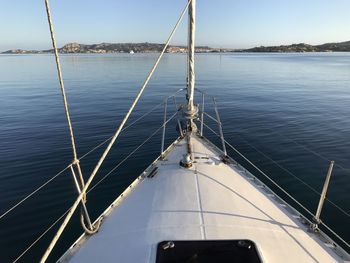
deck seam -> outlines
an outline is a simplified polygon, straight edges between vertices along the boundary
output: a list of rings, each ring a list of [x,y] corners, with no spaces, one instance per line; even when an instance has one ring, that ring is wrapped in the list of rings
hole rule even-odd
[[[201,198],[200,188],[199,184],[199,180],[197,170],[197,164],[194,164],[194,166],[195,172],[194,170],[196,185],[196,189],[198,204],[198,208],[200,212],[199,214],[200,226],[201,234],[201,238],[204,240],[206,240],[206,234],[204,220],[202,205]],[[193,143],[192,148],[193,146],[193,150],[195,153],[194,145]]]

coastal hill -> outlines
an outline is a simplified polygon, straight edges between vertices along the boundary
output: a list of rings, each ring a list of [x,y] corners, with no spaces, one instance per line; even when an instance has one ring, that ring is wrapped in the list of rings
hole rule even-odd
[[[328,43],[320,45],[311,45],[303,43],[297,44],[287,45],[273,46],[269,46],[265,47],[265,46],[256,47],[249,49],[239,50],[242,52],[350,52],[350,41],[345,41],[347,42],[333,43]]]
[[[335,43],[328,43],[320,45],[311,45],[303,43],[298,44],[274,46],[263,46],[246,49],[229,49],[213,48],[206,46],[197,46],[195,50],[198,53],[225,52],[350,52],[350,41]],[[149,53],[160,52],[163,48],[164,44],[150,43],[144,42],[146,43],[106,43],[86,45],[87,44],[70,43],[65,45],[61,48],[59,48],[59,52],[64,54],[71,53]],[[53,53],[53,49],[47,50],[30,50],[12,49],[1,53],[4,54],[38,54]],[[187,46],[169,46],[166,51],[168,53],[182,53],[187,52]]]
[[[58,49],[59,53],[67,54],[68,53],[149,53],[160,52],[163,48],[165,44],[149,43],[109,43],[93,44],[89,45],[76,43],[69,43]],[[42,51],[34,50],[28,50],[15,49],[2,52],[2,54],[34,54],[53,53],[53,49],[47,50],[40,50]],[[187,52],[187,47],[183,46],[169,46],[166,51],[168,53],[182,53]],[[196,52],[219,52],[222,50],[212,48],[205,46],[196,46]]]

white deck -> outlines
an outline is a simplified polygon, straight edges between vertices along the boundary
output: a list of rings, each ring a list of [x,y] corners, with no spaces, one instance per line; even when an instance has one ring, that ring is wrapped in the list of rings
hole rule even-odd
[[[280,205],[275,198],[247,177],[233,165],[227,165],[221,162],[218,156],[218,152],[204,140],[193,137],[193,148],[196,164],[190,169],[186,169],[179,166],[179,162],[186,149],[185,141],[180,141],[170,152],[165,161],[157,161],[158,171],[153,178],[143,178],[136,182],[137,186],[126,195],[122,199],[104,220],[98,233],[88,238],[82,237],[78,243],[67,252],[61,261],[80,262],[155,262],[156,248],[158,242],[166,240],[202,240],[225,239],[249,239],[255,242],[260,252],[264,262],[344,262],[330,247],[325,245],[314,233],[309,232],[292,211]],[[199,157],[209,157],[209,159],[196,159]]]

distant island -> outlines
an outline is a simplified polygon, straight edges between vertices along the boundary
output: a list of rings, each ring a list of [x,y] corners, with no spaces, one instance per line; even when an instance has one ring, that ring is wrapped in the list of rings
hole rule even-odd
[[[78,53],[151,53],[160,52],[163,48],[165,44],[151,43],[145,42],[147,43],[109,43],[93,44],[89,45],[76,43],[69,43],[58,49],[59,53],[65,54]],[[47,50],[30,50],[14,49],[0,53],[3,54],[38,54],[53,53],[53,49]],[[168,46],[166,53],[183,53],[187,52],[187,46]],[[219,49],[211,48],[207,46],[197,46],[195,50],[197,52],[207,53],[208,52],[220,52],[223,50]]]
[[[335,43],[328,43],[320,45],[311,45],[303,43],[289,45],[271,46],[263,46],[246,49],[213,48],[206,46],[197,46],[194,50],[198,53],[230,52],[265,52],[276,53],[299,52],[350,52],[350,41]],[[91,44],[91,45],[75,43],[70,43],[65,45],[61,48],[59,48],[59,52],[63,54],[78,53],[149,53],[160,52],[163,48],[164,44],[153,43],[149,43],[111,43]],[[0,53],[3,54],[38,54],[53,53],[53,49],[45,50],[30,50],[14,49]],[[187,46],[169,46],[166,51],[168,53],[183,53],[187,52]]]
[[[347,42],[332,43],[328,43],[320,45],[311,45],[303,43],[298,44],[286,45],[274,46],[270,46],[264,47],[266,46],[254,47],[255,48],[240,50],[243,52],[285,52],[283,53],[292,52],[350,52],[350,41],[345,41]]]

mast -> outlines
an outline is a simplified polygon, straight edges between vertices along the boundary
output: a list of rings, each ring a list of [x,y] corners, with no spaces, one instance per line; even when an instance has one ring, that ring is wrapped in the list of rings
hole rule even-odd
[[[188,58],[187,85],[187,107],[184,107],[183,113],[188,122],[186,137],[187,145],[187,154],[184,155],[182,160],[180,161],[180,165],[184,167],[189,168],[192,166],[193,160],[192,150],[191,137],[192,132],[196,130],[196,127],[193,120],[196,118],[198,111],[198,107],[195,106],[193,101],[194,99],[195,77],[194,61],[195,47],[195,0],[188,0],[189,7],[188,12]]]
[[[191,4],[190,2],[188,13],[189,17],[188,22],[189,20],[188,45],[188,76],[187,97],[188,103],[187,108],[189,115],[194,115],[195,109],[193,101],[194,97],[195,77],[194,61],[195,47],[195,10],[196,0],[187,0],[191,2]],[[191,128],[192,126],[193,121],[191,119]]]

